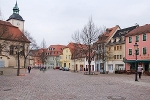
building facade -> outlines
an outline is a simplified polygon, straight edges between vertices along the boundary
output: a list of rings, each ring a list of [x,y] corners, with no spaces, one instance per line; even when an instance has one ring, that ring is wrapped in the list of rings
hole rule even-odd
[[[111,59],[108,59],[107,62],[107,67],[109,68],[107,68],[110,73],[116,72],[114,71],[117,70],[125,70],[125,62],[124,64],[123,59],[125,56],[125,35],[129,33],[131,31],[137,27],[139,26],[131,26],[133,27],[129,27],[127,28],[118,30],[111,39],[108,43],[107,46],[107,51],[110,53]]]
[[[62,67],[66,67],[70,69],[70,70],[74,70],[74,67],[72,66],[71,53],[69,46],[67,46],[67,47],[63,49],[63,54],[61,55],[61,59],[60,60],[62,64]]]
[[[136,61],[138,66],[139,64],[143,66],[142,67],[144,68],[144,71],[148,71],[150,67],[150,48],[149,50],[150,44],[149,46],[150,40],[149,41],[150,35],[150,24],[147,24],[143,26],[140,26],[137,28],[133,30],[126,35],[126,43],[125,48],[126,48],[125,50],[126,52],[125,56],[124,61],[126,64],[126,70],[135,70],[137,66],[135,66],[135,63]],[[134,46],[136,42],[138,44],[137,57],[137,62],[136,60],[136,56]]]
[[[1,34],[0,41],[0,67],[15,67],[19,66],[22,67],[26,67],[24,66],[25,60],[24,55],[28,53],[29,49],[29,46],[30,42],[27,38],[23,33],[24,27],[24,22],[23,18],[19,15],[19,9],[16,1],[16,4],[14,8],[13,9],[13,13],[9,18],[7,21],[4,21],[0,20],[0,36]],[[30,65],[29,64],[29,59],[26,59],[26,66]],[[21,65],[18,65],[18,61],[19,63]]]
[[[46,56],[47,54],[46,66],[50,67],[48,68],[62,67],[62,62],[60,61],[61,57],[60,55],[64,54],[63,53],[63,49],[67,46],[63,45],[51,45],[47,48],[48,49],[47,52]]]
[[[107,54],[106,45],[117,31],[118,30],[121,28],[117,25],[116,26],[111,28],[107,28],[104,32],[105,33],[103,33],[98,37],[98,41],[95,43],[93,44],[96,46],[94,46],[96,50],[95,55],[95,62],[96,66],[95,67],[96,71],[97,71],[105,73],[103,72],[108,71],[107,60],[108,59]]]

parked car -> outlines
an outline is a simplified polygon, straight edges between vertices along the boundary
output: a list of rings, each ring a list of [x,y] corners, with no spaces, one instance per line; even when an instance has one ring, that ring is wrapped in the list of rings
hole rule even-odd
[[[55,69],[59,69],[60,67],[59,68],[58,66],[53,68],[55,71]]]
[[[40,71],[46,71],[46,66],[45,68],[44,66],[40,68]]]
[[[59,70],[62,70],[63,68],[64,67],[60,67]]]
[[[65,71],[69,71],[69,68],[67,67],[65,67],[61,70]]]

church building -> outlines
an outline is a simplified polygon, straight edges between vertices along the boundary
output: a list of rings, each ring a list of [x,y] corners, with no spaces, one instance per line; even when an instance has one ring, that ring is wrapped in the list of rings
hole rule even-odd
[[[13,6],[13,13],[6,21],[0,20],[0,67],[9,67],[18,68],[18,66],[20,67],[24,67],[25,63],[24,62],[25,58],[24,60],[25,54],[27,54],[29,50],[29,48],[30,42],[24,34],[24,20],[19,14],[19,9],[17,3],[17,1],[14,8]],[[29,60],[27,58],[26,63],[26,67],[29,63]]]

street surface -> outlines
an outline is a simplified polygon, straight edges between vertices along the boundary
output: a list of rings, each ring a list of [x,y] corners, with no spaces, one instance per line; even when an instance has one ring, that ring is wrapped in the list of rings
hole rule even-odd
[[[70,71],[65,71],[49,69],[47,71],[43,72],[38,69],[32,69],[30,74],[26,73],[24,77],[24,75],[20,76],[16,76],[16,69],[9,69],[4,71],[4,75],[0,75],[0,100],[150,100],[150,76],[142,76],[142,80],[140,78],[138,82],[133,81],[135,80],[135,75],[117,74],[108,74],[88,75],[84,75],[83,72],[79,72],[75,73]],[[25,71],[21,70],[21,74]]]

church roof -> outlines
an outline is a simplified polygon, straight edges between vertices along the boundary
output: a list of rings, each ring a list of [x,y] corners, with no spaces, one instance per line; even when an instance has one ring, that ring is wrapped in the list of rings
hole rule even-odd
[[[0,20],[0,39],[3,40],[16,41],[21,42],[30,43],[30,42],[24,34],[20,31],[18,27],[14,26],[9,22],[4,21]]]
[[[7,21],[11,19],[16,19],[21,21],[25,21],[23,19],[19,14],[13,13],[9,18]]]
[[[17,4],[17,0],[14,8],[13,6],[13,13],[9,18],[7,21],[11,19],[17,19],[15,20],[25,21],[23,19],[19,14],[19,8]]]

